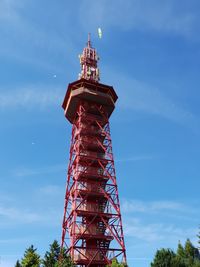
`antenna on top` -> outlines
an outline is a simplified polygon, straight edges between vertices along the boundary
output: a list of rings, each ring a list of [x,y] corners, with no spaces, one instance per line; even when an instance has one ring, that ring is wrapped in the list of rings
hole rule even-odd
[[[87,46],[90,47],[91,47],[91,33],[88,33],[88,37]]]
[[[81,72],[79,75],[79,79],[81,79],[81,78],[95,82],[99,82],[100,78],[99,70],[97,65],[99,58],[97,54],[96,49],[91,46],[91,36],[89,32],[88,34],[88,38],[87,45],[83,50],[82,54],[80,55],[79,56],[81,68]]]

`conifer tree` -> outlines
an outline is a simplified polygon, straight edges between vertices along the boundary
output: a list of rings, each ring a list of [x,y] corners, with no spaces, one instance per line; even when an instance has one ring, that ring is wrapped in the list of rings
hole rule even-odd
[[[72,261],[70,256],[68,255],[67,254],[65,249],[62,249],[59,256],[59,259],[55,265],[55,267],[75,267],[75,265]]]
[[[185,250],[181,243],[179,242],[181,241],[179,241],[176,254],[175,265],[177,267],[186,267],[186,263],[185,261],[186,257]]]
[[[23,267],[38,267],[40,266],[40,262],[41,262],[39,254],[37,254],[36,250],[32,244],[30,247],[25,250],[24,257],[22,258],[21,265]]]
[[[190,256],[190,258],[194,258],[195,256],[196,249],[193,245],[189,239],[187,239],[185,243],[185,256],[189,258]]]
[[[198,246],[199,244],[198,248],[200,251],[200,226],[199,228],[199,232],[197,236],[198,238]]]
[[[54,267],[56,264],[59,258],[60,251],[60,247],[57,241],[55,239],[54,241],[50,246],[50,250],[45,253],[44,258],[42,262],[42,265],[45,267]]]
[[[193,245],[189,239],[187,239],[185,245],[185,254],[186,258],[185,260],[187,264],[189,267],[191,266],[193,267],[193,264],[196,264],[197,265],[200,260],[200,255],[198,249],[195,247]]]
[[[153,262],[151,263],[151,267],[174,267],[175,265],[176,258],[176,254],[170,249],[161,249],[157,251]]]
[[[19,261],[18,259],[15,265],[15,267],[22,267],[22,266]]]
[[[179,241],[177,249],[177,253],[176,251],[178,257],[184,258],[185,256],[185,251],[181,243],[179,242],[181,241]]]
[[[151,267],[200,267],[200,254],[198,249],[193,245],[189,239],[187,239],[185,243],[185,244],[184,248],[180,242],[179,243],[177,249],[176,254],[172,251],[168,249],[162,249],[157,251],[154,260],[152,264],[151,262]]]

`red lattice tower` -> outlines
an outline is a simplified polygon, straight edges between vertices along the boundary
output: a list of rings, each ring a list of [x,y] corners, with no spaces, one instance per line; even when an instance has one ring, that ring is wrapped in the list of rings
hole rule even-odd
[[[111,141],[109,122],[109,118],[115,107],[115,103],[118,98],[112,86],[110,86],[99,83],[99,71],[97,67],[98,56],[95,49],[91,47],[90,36],[87,45],[80,56],[81,72],[79,75],[79,80],[69,84],[63,104],[66,118],[73,124],[72,131],[69,165],[68,169],[62,233],[62,240],[61,247],[65,247],[75,264],[79,266],[87,266],[102,267],[110,264],[113,258],[117,258],[121,262],[126,262],[126,255],[119,200]]]

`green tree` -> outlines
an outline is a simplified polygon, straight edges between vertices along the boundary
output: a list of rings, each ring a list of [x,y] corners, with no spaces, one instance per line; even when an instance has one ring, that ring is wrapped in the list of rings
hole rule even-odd
[[[32,244],[30,247],[25,250],[24,257],[22,259],[21,263],[22,267],[38,267],[40,266],[40,262],[41,262],[39,254],[37,254],[36,250]]]
[[[111,266],[109,267],[127,267],[127,265],[123,263],[119,263],[117,259],[115,257],[112,261]]]
[[[55,265],[55,267],[75,267],[75,266],[72,261],[70,257],[69,256],[64,258],[63,258],[58,261]]]
[[[176,253],[169,249],[162,249],[157,251],[154,260],[152,264],[151,262],[151,267],[200,267],[200,255],[198,249],[193,245],[189,239],[187,239],[184,246],[184,248],[180,242],[179,242]]]
[[[19,261],[18,259],[15,265],[15,267],[22,267]]]
[[[59,259],[55,265],[55,267],[75,267],[75,265],[72,261],[70,256],[67,254],[65,249],[62,249],[59,256]]]
[[[151,267],[172,267],[176,266],[176,254],[170,249],[161,249],[157,251],[154,259],[152,263],[151,262]]]
[[[185,254],[187,258],[191,257],[193,259],[195,258],[196,250],[196,249],[193,245],[189,239],[187,239],[185,243]]]
[[[185,252],[184,248],[180,242],[181,241],[179,241],[176,254],[177,254],[177,256],[181,258],[185,258],[186,254],[185,256]]]
[[[187,266],[185,261],[186,257],[185,250],[181,243],[179,242],[181,241],[179,241],[176,254],[175,265],[177,267],[185,267]]]
[[[200,260],[200,257],[198,249],[195,247],[193,245],[189,239],[187,239],[185,243],[185,261],[189,267],[192,266],[193,266],[193,264],[197,265]]]
[[[200,260],[195,260],[192,266],[193,267],[200,267]]]
[[[50,246],[50,250],[45,253],[44,258],[42,261],[42,265],[45,267],[55,267],[56,264],[59,258],[60,251],[60,247],[57,241],[55,239],[54,241]]]
[[[198,237],[198,241],[199,247],[198,248],[200,251],[200,226],[199,228],[199,232],[197,236]]]

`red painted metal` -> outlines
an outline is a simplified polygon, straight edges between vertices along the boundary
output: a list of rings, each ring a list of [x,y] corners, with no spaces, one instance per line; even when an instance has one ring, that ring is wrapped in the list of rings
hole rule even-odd
[[[80,57],[82,62],[86,67],[82,68],[82,74],[81,79],[69,85],[63,104],[66,118],[73,124],[72,132],[66,191],[62,232],[62,238],[61,247],[65,247],[68,254],[70,254],[76,265],[84,267],[88,266],[95,267],[102,267],[110,264],[113,258],[117,258],[119,261],[126,262],[126,254],[122,224],[117,184],[113,157],[109,123],[109,117],[114,109],[117,96],[113,87],[99,83],[99,76],[95,69],[97,69],[97,61],[96,50],[91,47],[90,38]],[[90,69],[89,73],[84,71]],[[90,59],[92,54],[93,61]]]
[[[99,70],[97,66],[98,59],[99,59],[95,49],[91,46],[90,34],[88,34],[88,40],[87,45],[83,50],[83,51],[82,55],[79,55],[81,68],[81,73],[79,74],[79,78],[83,78],[89,80],[90,80],[98,82],[99,80]]]

